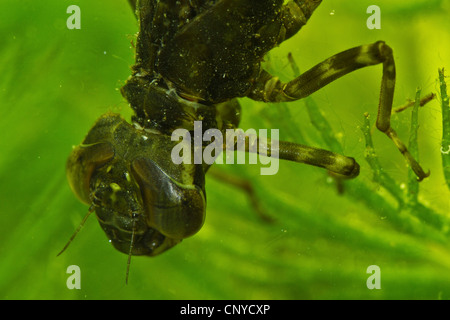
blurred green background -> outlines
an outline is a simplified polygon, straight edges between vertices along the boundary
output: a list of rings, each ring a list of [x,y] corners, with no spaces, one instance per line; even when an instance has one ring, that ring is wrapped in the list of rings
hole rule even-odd
[[[312,99],[333,128],[329,133],[339,141],[345,155],[354,157],[361,165],[361,174],[355,181],[346,181],[343,195],[337,194],[335,185],[324,170],[281,161],[279,173],[273,176],[260,176],[258,165],[217,165],[217,170],[251,180],[262,207],[276,222],[267,223],[258,218],[242,191],[207,177],[208,210],[205,225],[199,233],[158,257],[132,257],[129,284],[125,286],[126,256],[112,248],[93,215],[65,253],[57,255],[88,210],[71,192],[65,178],[65,163],[73,145],[80,143],[96,119],[108,110],[121,113],[128,119],[132,113],[118,90],[129,76],[134,57],[132,45],[137,24],[126,1],[60,1],[2,0],[0,4],[0,241],[0,298],[7,299],[450,299],[450,242],[449,231],[450,193],[443,178],[440,148],[442,124],[439,100],[434,100],[419,111],[419,151],[422,164],[432,175],[420,183],[419,204],[400,207],[392,194],[372,179],[373,173],[364,158],[363,113],[370,112],[373,124],[376,114],[381,74],[380,65],[360,70],[333,83],[313,95]],[[285,80],[294,77],[286,56],[290,51],[303,71],[335,53],[362,44],[384,39],[394,50],[397,69],[396,106],[414,98],[417,86],[422,88],[422,93],[437,92],[437,69],[450,66],[450,2],[443,0],[380,0],[376,1],[324,0],[304,30],[272,52],[265,65]],[[279,106],[243,100],[242,129],[279,128],[281,139],[327,148],[320,134],[311,123],[304,101]],[[406,196],[408,183],[408,169],[401,155],[382,133],[373,129],[374,144],[384,172],[394,180],[399,195]],[[392,123],[404,141],[408,139],[411,113],[410,109],[393,117]],[[68,30],[66,8],[73,3],[81,7],[81,30]],[[381,30],[368,30],[366,8],[373,3],[381,7]],[[81,290],[68,290],[66,269],[70,264],[81,267]],[[378,265],[381,270],[381,290],[369,290],[366,285],[369,265]]]

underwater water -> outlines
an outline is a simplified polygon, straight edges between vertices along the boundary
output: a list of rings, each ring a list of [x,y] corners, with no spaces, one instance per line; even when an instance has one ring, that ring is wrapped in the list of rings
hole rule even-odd
[[[132,112],[118,90],[129,76],[134,60],[134,44],[137,23],[126,1],[76,1],[81,10],[81,29],[70,30],[66,26],[68,1],[18,1],[3,0],[0,4],[0,250],[0,298],[7,299],[450,299],[450,190],[443,173],[442,155],[447,151],[441,147],[443,123],[440,99],[435,99],[418,110],[418,151],[420,162],[432,175],[416,185],[402,156],[388,138],[374,127],[376,117],[382,69],[379,65],[356,71],[316,92],[307,100],[278,105],[242,99],[242,128],[279,129],[280,139],[333,150],[355,158],[361,166],[360,177],[344,182],[342,194],[338,194],[336,184],[326,171],[305,165],[281,161],[278,174],[262,177],[259,165],[216,165],[215,169],[228,175],[237,175],[252,182],[261,208],[275,220],[270,224],[259,217],[243,192],[207,175],[206,188],[208,205],[205,224],[199,232],[163,254],[155,257],[132,257],[128,285],[125,281],[127,256],[113,249],[93,214],[65,252],[56,257],[89,209],[71,193],[65,174],[66,160],[73,146],[79,144],[98,117],[108,111],[119,112],[129,121]],[[302,72],[340,51],[382,39],[393,48],[397,74],[394,107],[416,97],[416,89],[420,86],[422,97],[431,92],[439,94],[438,68],[450,69],[450,4],[446,0],[379,1],[381,29],[367,28],[369,1],[324,0],[305,27],[296,35],[271,52],[263,65],[284,80],[295,78],[287,57],[291,53]],[[382,173],[376,176],[366,160],[366,144],[363,130],[366,112],[370,114],[370,132]],[[405,142],[409,139],[412,108],[392,116],[392,125]],[[67,268],[72,265],[80,266],[82,289],[69,289]],[[368,287],[379,280],[380,289]],[[378,266],[376,275],[369,266]]]

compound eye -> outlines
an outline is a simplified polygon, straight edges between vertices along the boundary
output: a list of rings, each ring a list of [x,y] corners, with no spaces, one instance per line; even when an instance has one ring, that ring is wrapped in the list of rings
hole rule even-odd
[[[87,204],[91,204],[90,193],[90,180],[95,170],[109,161],[114,157],[114,149],[110,143],[105,142],[86,145],[82,144],[74,148],[68,159],[66,167],[66,172],[71,189],[81,201]]]
[[[197,185],[185,185],[176,181],[166,174],[156,163],[151,160],[143,157],[132,162],[131,171],[139,186],[143,198],[144,208],[149,226],[154,228],[164,235],[174,239],[182,239],[191,236],[200,230],[203,224],[205,216],[206,204],[205,198],[202,190]]]

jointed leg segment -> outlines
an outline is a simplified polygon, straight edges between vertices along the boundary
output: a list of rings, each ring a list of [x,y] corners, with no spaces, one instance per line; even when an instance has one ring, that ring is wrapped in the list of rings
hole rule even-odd
[[[347,178],[353,178],[359,175],[360,166],[353,158],[344,156],[330,151],[302,145],[295,143],[283,141],[275,141],[269,138],[262,141],[260,137],[247,135],[243,137],[236,137],[233,143],[223,143],[223,150],[226,150],[229,145],[232,151],[236,150],[237,139],[243,139],[244,143],[245,152],[256,153],[263,156],[274,157],[278,157],[279,159],[308,164],[326,169],[337,176],[341,176]]]
[[[417,176],[419,181],[427,177],[430,173],[425,173],[421,167],[408,151],[405,145],[399,138],[396,133],[391,127],[390,122],[393,100],[395,84],[395,66],[392,49],[382,41],[371,44],[364,45],[347,50],[330,57],[304,73],[290,82],[284,83],[264,70],[262,70],[258,79],[255,83],[249,97],[255,100],[270,102],[293,101],[306,97],[335,80],[355,70],[365,67],[382,63],[383,69],[377,121],[377,128],[391,139],[405,158]]]

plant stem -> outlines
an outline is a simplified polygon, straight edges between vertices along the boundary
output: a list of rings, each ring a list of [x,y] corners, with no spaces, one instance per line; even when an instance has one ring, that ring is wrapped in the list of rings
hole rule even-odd
[[[444,176],[447,186],[450,190],[450,113],[449,98],[447,94],[447,88],[444,73],[444,69],[439,69],[438,71],[439,75],[440,89],[441,104],[442,110],[442,116],[443,128],[441,148],[441,153]]]
[[[373,143],[370,131],[371,127],[370,125],[369,114],[365,112],[364,117],[365,115],[364,123],[361,129],[364,135],[366,144],[365,157],[366,160],[373,171],[373,180],[378,183],[391,193],[395,197],[398,202],[400,207],[402,207],[404,203],[404,197],[400,187],[395,180],[390,177],[383,169],[378,159]]]
[[[418,112],[420,104],[420,98],[421,90],[419,87],[416,91],[415,101],[411,117],[411,122],[409,142],[408,149],[412,157],[418,161],[419,161],[418,142]],[[408,186],[407,201],[409,206],[415,206],[418,201],[419,184],[415,175],[413,171],[408,169]]]

